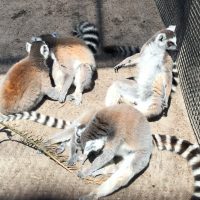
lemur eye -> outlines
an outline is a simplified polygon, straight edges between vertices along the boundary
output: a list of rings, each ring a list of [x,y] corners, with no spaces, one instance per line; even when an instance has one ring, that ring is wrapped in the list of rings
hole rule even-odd
[[[168,47],[173,46],[174,46],[174,43],[170,41],[167,42]]]
[[[77,138],[76,143],[80,144],[81,142],[80,143],[80,138]]]
[[[164,37],[162,36],[158,39],[161,41],[163,41]]]

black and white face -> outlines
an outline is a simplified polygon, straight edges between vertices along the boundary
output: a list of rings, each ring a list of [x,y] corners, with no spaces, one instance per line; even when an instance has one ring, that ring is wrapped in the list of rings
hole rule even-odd
[[[42,54],[45,60],[48,59],[50,51],[49,53],[49,49],[47,45],[46,44],[42,44],[44,45],[41,45],[40,50],[41,56]]]
[[[177,50],[177,39],[175,33],[175,26],[169,26],[168,28],[163,30],[157,35],[156,40],[157,43],[159,47],[163,48],[167,50]]]
[[[77,146],[81,146],[81,139],[80,141],[81,136],[84,131],[86,127],[86,126],[82,124],[83,125],[80,125],[76,127],[75,128],[75,143]]]
[[[29,54],[36,54],[34,53],[38,54],[39,51],[40,53],[44,58],[46,60],[49,56],[49,49],[45,42],[43,41],[37,41],[35,42],[29,43],[28,41],[26,44],[26,50],[28,53]]]
[[[172,38],[168,40],[167,39],[166,48],[168,50],[173,50],[171,51],[176,50],[177,50],[177,46],[176,39],[177,41],[176,36]]]

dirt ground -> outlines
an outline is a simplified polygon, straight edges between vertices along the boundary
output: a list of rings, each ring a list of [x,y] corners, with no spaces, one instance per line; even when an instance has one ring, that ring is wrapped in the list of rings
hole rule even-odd
[[[7,135],[2,132],[0,136],[0,200],[16,199],[23,200],[35,199],[66,200],[76,199],[81,195],[88,193],[93,188],[97,187],[96,185],[88,184],[66,171],[44,155],[38,153],[32,149],[16,142],[7,141]],[[62,0],[56,1],[46,0],[42,1],[32,0],[25,1],[21,0],[16,1],[12,0],[8,1],[2,0],[0,2],[0,62],[1,64],[0,71],[3,75],[14,61],[20,57],[25,55],[25,42],[29,40],[31,36],[43,33],[56,31],[62,35],[70,34],[73,25],[82,20],[88,20],[96,23],[97,18],[96,1],[88,0],[82,1]],[[129,186],[110,196],[104,199],[107,199],[173,200],[176,199],[185,200],[189,199],[192,193],[193,180],[191,170],[188,166],[185,160],[176,155],[166,152],[160,152],[155,149],[149,166],[146,171]],[[102,6],[102,25],[104,44],[129,44],[141,46],[151,35],[163,26],[153,0],[129,0],[125,1],[121,0],[104,0]],[[69,102],[63,105],[57,102],[47,100],[38,110],[41,113],[67,119],[74,119],[86,110],[94,106],[103,106],[106,92],[113,80],[129,77],[134,73],[131,68],[122,69],[119,74],[115,74],[112,67],[117,61],[113,60],[110,62],[97,62],[99,68],[98,72],[99,76],[93,91],[84,94],[82,106],[76,106]],[[179,86],[177,92],[173,97],[167,117],[164,117],[160,120],[151,124],[153,132],[157,133],[173,135],[195,142],[195,140],[185,108]],[[48,139],[54,132],[59,131],[28,121],[11,122],[9,124],[19,130],[31,133],[36,136],[41,135]]]

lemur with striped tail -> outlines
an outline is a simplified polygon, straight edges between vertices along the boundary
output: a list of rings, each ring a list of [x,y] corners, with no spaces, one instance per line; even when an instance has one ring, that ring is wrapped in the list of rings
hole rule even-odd
[[[148,164],[152,153],[153,143],[157,146],[159,150],[166,150],[178,154],[187,160],[189,165],[192,167],[194,179],[194,192],[191,200],[200,199],[200,150],[199,145],[193,144],[188,141],[167,135],[151,134],[150,126],[145,117],[135,108],[126,104],[121,104],[101,109],[95,109],[85,113],[78,119],[70,123],[63,120],[60,120],[34,112],[27,112],[6,116],[0,116],[0,122],[10,121],[23,119],[28,120],[32,120],[39,123],[53,127],[60,128],[65,128],[65,132],[47,141],[47,145],[61,142],[70,141],[71,150],[70,157],[68,164],[73,165],[78,161],[78,152],[79,150],[83,151],[84,157],[87,158],[91,152],[96,152],[97,156],[88,169],[84,169],[78,175],[83,178],[87,176],[96,176],[102,174],[112,173],[111,177],[88,195],[79,199],[95,199],[106,196],[127,185],[130,180],[137,174],[143,170]],[[116,166],[113,160],[116,156],[124,158]]]
[[[159,150],[166,150],[178,154],[187,160],[189,165],[192,167],[194,179],[194,192],[191,199],[194,200],[200,199],[200,147],[196,144],[192,144],[186,140],[180,139],[174,136],[154,134],[151,134],[150,126],[143,114],[133,107],[125,104],[122,104],[104,108],[94,113],[89,123],[80,125],[75,129],[74,138],[72,136],[72,150],[71,161],[70,163],[75,164],[77,160],[76,152],[82,149],[85,159],[91,154],[89,153],[95,152],[97,156],[88,169],[84,167],[78,174],[79,177],[84,178],[88,176],[96,176],[102,174],[112,174],[110,178],[109,178],[98,187],[96,188],[87,195],[80,198],[80,200],[90,200],[97,199],[109,195],[127,185],[133,177],[139,173],[147,167],[152,153],[153,143],[157,146]],[[115,166],[114,159],[117,157],[121,157],[120,161]]]
[[[168,102],[172,89],[172,76],[175,75],[173,68],[173,62],[170,56],[167,51],[172,51],[176,50],[176,43],[175,26],[169,26],[169,27],[158,32],[145,43],[142,48],[140,53],[139,53],[127,58],[113,68],[117,71],[122,67],[131,65],[135,65],[138,69],[138,74],[134,80],[128,80],[128,79],[116,81],[109,87],[105,100],[106,107],[112,105],[122,102],[131,104],[144,114],[149,120],[159,117],[168,106]]]
[[[54,100],[58,100],[59,94],[57,90],[52,86],[49,75],[49,68],[47,64],[47,60],[49,56],[49,49],[47,45],[44,41],[38,41],[31,44],[26,42],[26,49],[28,53],[28,56],[18,62],[11,67],[5,76],[1,84],[0,89],[0,112],[3,114],[7,114],[20,112],[24,111],[31,110],[36,107],[43,98],[46,95]]]
[[[72,33],[74,37],[59,37],[55,34],[46,34],[36,37],[32,37],[32,41],[37,41],[42,40],[46,42],[49,46],[52,52],[51,54],[54,61],[52,69],[52,77],[54,82],[60,93],[59,101],[64,103],[65,99],[76,102],[74,103],[78,105],[82,102],[82,94],[84,90],[89,90],[93,87],[94,83],[93,77],[97,74],[95,61],[94,56],[98,51],[99,43],[99,34],[97,29],[95,25],[86,21],[82,22],[75,27]],[[124,49],[130,50],[125,52],[133,54],[139,51],[138,48],[126,47],[108,46],[103,48],[104,53],[110,53],[117,54],[117,56],[124,55]],[[75,92],[72,94],[67,96],[68,90],[73,83],[76,87]]]
[[[51,50],[51,54],[54,61],[52,69],[52,76],[56,87],[60,92],[59,101],[63,103],[66,99],[71,101],[75,101],[75,104],[79,105],[82,101],[82,95],[83,91],[88,90],[92,88],[94,84],[93,76],[96,72],[96,65],[93,53],[96,53],[98,46],[99,42],[99,38],[97,28],[92,24],[88,22],[84,22],[79,24],[74,31],[74,37],[58,37],[53,34],[46,34],[36,37],[32,37],[32,41],[45,41],[48,45]],[[73,94],[67,96],[69,88],[73,83],[76,88]]]

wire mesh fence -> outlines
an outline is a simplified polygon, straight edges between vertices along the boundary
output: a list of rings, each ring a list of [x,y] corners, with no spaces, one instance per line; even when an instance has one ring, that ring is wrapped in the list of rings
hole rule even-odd
[[[177,35],[179,52],[176,58],[178,70],[179,71],[180,83],[183,96],[189,118],[197,140],[200,144],[200,19],[200,1],[198,0],[162,0],[155,0],[157,6],[163,21],[166,26],[173,24],[177,25]]]

